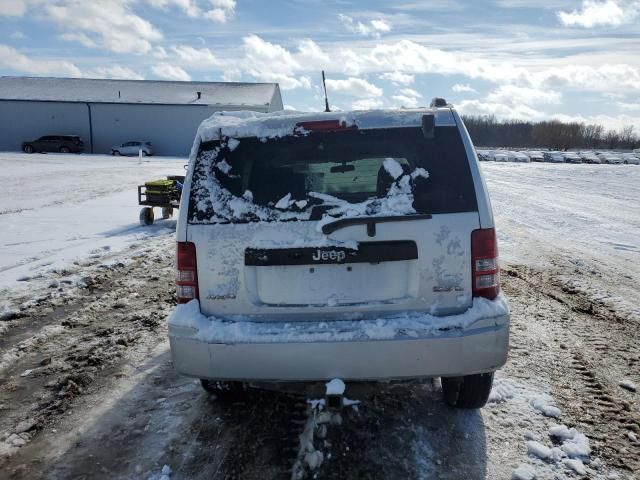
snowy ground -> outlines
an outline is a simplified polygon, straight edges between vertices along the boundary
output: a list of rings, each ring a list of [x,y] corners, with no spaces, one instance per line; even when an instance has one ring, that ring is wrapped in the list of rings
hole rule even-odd
[[[3,194],[0,206],[0,291],[4,301],[0,301],[0,314],[11,296],[8,291],[33,290],[35,283],[48,284],[56,281],[58,273],[62,270],[80,272],[83,261],[121,250],[133,243],[158,235],[165,235],[175,228],[175,222],[159,222],[151,227],[141,227],[138,218],[140,208],[137,204],[137,186],[145,181],[173,174],[184,174],[184,159],[166,158],[144,159],[91,155],[36,154],[32,155],[1,153],[0,158],[0,182],[3,186]]]
[[[504,289],[512,308],[512,349],[508,365],[498,375],[489,405],[480,411],[454,411],[443,406],[438,382],[380,385],[337,418],[309,408],[306,398],[258,391],[232,404],[223,403],[203,393],[195,381],[177,376],[171,366],[166,337],[165,317],[173,308],[173,221],[144,228],[137,225],[136,185],[142,181],[181,171],[182,160],[155,159],[148,163],[110,157],[0,154],[4,183],[10,190],[0,206],[0,275],[5,316],[0,323],[0,470],[2,478],[172,478],[291,478],[293,465],[301,465],[307,478],[572,479],[584,478],[632,479],[640,468],[640,400],[633,387],[640,384],[640,363],[638,302],[640,214],[640,166],[624,166],[484,164],[500,234]],[[312,443],[301,446],[298,437],[311,425]]]

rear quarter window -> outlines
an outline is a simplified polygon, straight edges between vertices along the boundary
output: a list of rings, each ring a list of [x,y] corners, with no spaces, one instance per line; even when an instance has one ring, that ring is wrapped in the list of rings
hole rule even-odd
[[[370,215],[438,214],[477,211],[474,186],[462,139],[457,127],[439,127],[433,140],[425,138],[418,127],[337,131],[272,139],[244,138],[202,143],[195,161],[189,201],[189,222],[194,223],[219,223],[263,221],[319,220],[324,214],[334,217]]]

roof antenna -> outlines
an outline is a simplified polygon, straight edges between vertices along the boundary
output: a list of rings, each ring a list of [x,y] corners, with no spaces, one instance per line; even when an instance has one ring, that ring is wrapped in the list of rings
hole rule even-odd
[[[325,73],[323,69],[322,72],[322,79],[324,92],[325,98],[325,112],[331,112],[329,105],[327,93],[325,78]]]

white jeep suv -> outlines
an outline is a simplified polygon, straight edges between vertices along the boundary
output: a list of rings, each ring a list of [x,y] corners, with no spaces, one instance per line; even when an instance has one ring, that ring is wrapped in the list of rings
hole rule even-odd
[[[177,292],[179,304],[169,319],[169,334],[174,366],[180,373],[201,379],[206,390],[230,388],[259,383],[313,382],[339,378],[348,381],[441,377],[445,400],[455,407],[478,408],[486,404],[494,373],[507,359],[509,332],[509,307],[500,292],[496,236],[489,197],[470,138],[458,114],[449,106],[418,110],[323,113],[280,113],[224,112],[213,115],[200,126],[190,158],[177,228]]]

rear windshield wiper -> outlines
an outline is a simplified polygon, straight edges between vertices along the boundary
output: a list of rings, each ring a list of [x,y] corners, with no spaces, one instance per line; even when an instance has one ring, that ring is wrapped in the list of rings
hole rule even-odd
[[[335,221],[322,226],[322,233],[328,235],[340,229],[356,225],[367,225],[367,234],[370,236],[375,236],[375,225],[378,223],[384,223],[406,221],[423,220],[432,218],[432,214],[414,214],[410,215],[390,216],[366,217],[356,217],[339,219]]]

